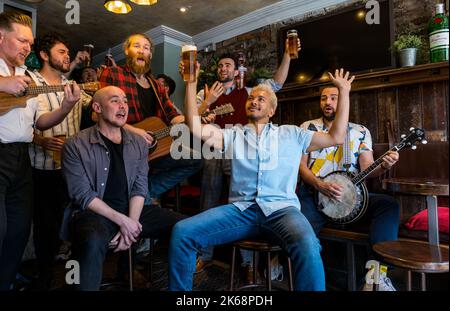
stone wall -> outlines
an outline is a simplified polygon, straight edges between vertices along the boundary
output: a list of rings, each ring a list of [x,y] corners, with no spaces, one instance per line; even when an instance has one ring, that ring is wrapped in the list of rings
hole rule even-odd
[[[211,59],[219,56],[225,53],[231,53],[236,54],[244,51],[247,59],[247,66],[250,72],[255,68],[266,67],[270,72],[275,72],[279,63],[279,44],[278,35],[281,28],[321,16],[334,13],[340,10],[354,6],[358,6],[367,1],[347,1],[342,4],[322,9],[297,18],[293,18],[255,30],[221,42],[216,44],[216,51],[211,53],[200,53],[202,68],[211,63]],[[424,45],[423,53],[419,53],[418,64],[428,62],[428,42],[427,29],[428,21],[434,13],[435,4],[444,0],[393,0],[394,33],[412,32],[420,34],[423,37]]]

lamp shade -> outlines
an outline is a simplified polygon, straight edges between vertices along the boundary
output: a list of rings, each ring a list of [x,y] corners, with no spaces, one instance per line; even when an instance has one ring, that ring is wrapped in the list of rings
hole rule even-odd
[[[157,3],[157,0],[130,0],[130,1],[139,5],[152,5]]]
[[[130,5],[125,1],[121,0],[106,0],[104,3],[104,7],[109,11],[118,14],[125,14],[129,13],[132,9]]]

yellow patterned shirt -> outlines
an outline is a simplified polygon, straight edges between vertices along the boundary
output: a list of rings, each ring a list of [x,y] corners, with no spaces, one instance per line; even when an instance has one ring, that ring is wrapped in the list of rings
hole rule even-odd
[[[323,177],[334,171],[345,170],[344,166],[343,145],[336,146],[320,149],[309,153],[308,166],[315,175],[318,176]],[[360,154],[366,151],[372,151],[372,140],[370,132],[367,128],[361,125],[349,122],[351,166],[349,170],[352,172],[358,173],[360,170],[358,159]],[[300,127],[304,129],[321,132],[328,132],[328,130],[325,126],[321,117],[320,119],[310,120],[302,123]]]

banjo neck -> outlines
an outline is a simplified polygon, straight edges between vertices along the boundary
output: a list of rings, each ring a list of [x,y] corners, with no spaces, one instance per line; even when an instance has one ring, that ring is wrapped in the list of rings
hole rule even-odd
[[[376,169],[376,168],[382,164],[383,160],[383,158],[388,152],[393,151],[400,151],[403,147],[400,146],[400,144],[393,147],[387,151],[382,155],[368,167],[363,171],[358,174],[354,177],[353,176],[352,181],[355,185],[360,183]]]

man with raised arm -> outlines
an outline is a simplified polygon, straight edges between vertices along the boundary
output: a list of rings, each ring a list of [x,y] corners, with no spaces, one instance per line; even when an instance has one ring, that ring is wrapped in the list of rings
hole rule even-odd
[[[349,94],[354,77],[349,78],[349,73],[341,69],[330,75],[330,79],[339,89],[342,96],[339,99],[335,123],[328,133],[320,133],[302,129],[294,125],[274,126],[269,120],[275,114],[277,99],[272,89],[264,85],[257,86],[252,91],[246,103],[246,112],[249,123],[245,126],[236,126],[226,129],[219,129],[211,125],[202,125],[198,114],[195,96],[197,82],[187,82],[185,105],[186,121],[195,138],[204,140],[206,144],[223,151],[232,160],[232,166],[229,204],[214,208],[177,223],[173,229],[169,251],[169,290],[191,290],[197,250],[212,245],[229,243],[242,239],[261,236],[280,245],[288,254],[293,264],[295,290],[325,290],[325,278],[319,243],[310,224],[300,211],[300,206],[295,190],[301,154],[321,148],[343,143],[348,122],[349,108]]]

